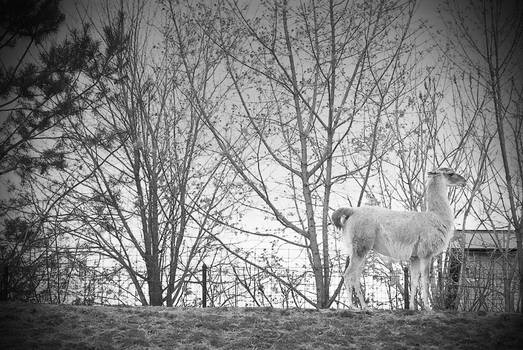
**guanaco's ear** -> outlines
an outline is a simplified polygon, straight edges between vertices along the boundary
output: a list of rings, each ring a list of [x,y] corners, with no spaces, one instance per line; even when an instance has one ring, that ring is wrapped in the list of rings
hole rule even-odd
[[[438,174],[438,172],[433,171],[429,171],[426,173],[430,176],[434,176]]]

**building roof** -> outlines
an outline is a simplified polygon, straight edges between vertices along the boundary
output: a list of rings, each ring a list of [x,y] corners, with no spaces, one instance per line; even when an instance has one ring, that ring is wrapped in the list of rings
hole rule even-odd
[[[510,250],[517,249],[517,246],[515,234],[513,230],[456,230],[456,236],[464,241],[465,249],[470,250]]]

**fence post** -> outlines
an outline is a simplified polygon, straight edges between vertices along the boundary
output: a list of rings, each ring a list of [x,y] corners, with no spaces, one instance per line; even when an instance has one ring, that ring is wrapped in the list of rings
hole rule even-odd
[[[207,266],[204,262],[202,268],[202,307],[205,308],[207,307]]]
[[[0,300],[4,301],[8,300],[8,296],[9,272],[8,265],[6,264],[1,264],[0,267],[1,271],[0,272],[1,279],[0,277]]]
[[[406,265],[404,268],[404,308],[408,310],[410,308],[409,301],[409,269]]]

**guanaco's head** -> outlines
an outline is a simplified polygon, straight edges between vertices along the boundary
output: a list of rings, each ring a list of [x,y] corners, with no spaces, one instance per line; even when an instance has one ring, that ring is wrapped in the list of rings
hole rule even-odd
[[[429,177],[440,177],[446,181],[447,186],[465,186],[466,182],[466,179],[460,175],[454,172],[454,170],[450,168],[439,168],[431,172],[430,170],[428,173]]]

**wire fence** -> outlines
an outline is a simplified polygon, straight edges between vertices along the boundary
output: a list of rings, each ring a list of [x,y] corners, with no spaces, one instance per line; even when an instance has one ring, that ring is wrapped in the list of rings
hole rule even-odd
[[[305,268],[260,266],[221,263],[207,266],[203,264],[193,267],[181,283],[181,290],[174,306],[191,307],[258,307],[303,308],[312,307],[316,297],[316,285],[313,272]],[[34,284],[26,289],[36,291],[27,295],[18,293],[15,298],[37,302],[114,305],[140,305],[141,301],[132,280],[126,271],[102,256],[91,256],[89,260],[80,261],[74,260],[39,271],[24,270],[24,266],[2,266],[0,270],[0,298],[13,298],[11,287],[21,283],[15,279],[26,276],[24,282]],[[435,307],[441,309],[458,309],[468,311],[520,311],[521,301],[518,291],[517,274],[505,275],[490,268],[486,271],[476,266],[456,279],[456,274],[449,274],[433,271],[431,280],[432,302]],[[367,268],[361,278],[362,288],[368,304],[372,308],[396,310],[407,307],[410,292],[408,269],[396,268],[387,269]],[[329,295],[335,295],[329,307],[341,309],[348,308],[348,292],[342,283],[343,271],[335,265],[331,271]],[[147,286],[144,282],[143,289],[147,293]]]
[[[192,295],[192,304],[197,305],[201,303],[202,299],[206,298],[206,304],[215,307],[265,307],[298,308],[313,307],[307,300],[316,301],[316,285],[313,272],[306,270],[270,269],[270,272],[263,269],[246,267],[236,268],[219,267],[221,268],[208,270],[207,285],[193,284]],[[365,274],[362,278],[362,287],[369,305],[376,308],[399,309],[404,307],[405,291],[405,276],[402,271],[385,277],[378,274]],[[348,308],[348,294],[342,283],[342,271],[333,271],[330,286],[332,296],[338,288],[340,292],[332,300],[331,308]]]

